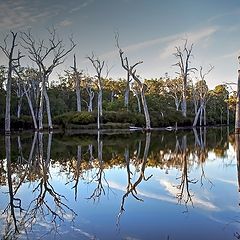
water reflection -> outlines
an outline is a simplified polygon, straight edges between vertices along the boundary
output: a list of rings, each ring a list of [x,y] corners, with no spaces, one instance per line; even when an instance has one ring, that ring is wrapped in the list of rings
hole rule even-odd
[[[156,197],[156,199],[166,199],[172,196],[170,203],[177,203],[184,206],[184,212],[189,211],[188,207],[199,203],[203,206],[210,206],[212,210],[218,208],[198,198],[197,185],[203,188],[204,184],[209,186],[208,191],[215,185],[216,180],[205,169],[213,154],[215,159],[225,159],[231,146],[236,147],[238,186],[240,186],[240,152],[239,148],[240,140],[239,136],[228,135],[230,130],[201,128],[186,132],[157,132],[141,134],[140,133],[117,135],[104,135],[98,132],[97,136],[93,135],[81,136],[71,136],[36,133],[31,137],[23,135],[4,137],[5,154],[1,153],[0,174],[1,191],[7,193],[1,202],[6,206],[2,209],[2,216],[0,220],[2,225],[1,233],[4,240],[27,235],[31,238],[59,233],[63,231],[70,231],[71,226],[62,223],[78,221],[83,213],[79,212],[78,204],[91,200],[94,204],[106,201],[105,197],[117,203],[119,209],[115,213],[115,218],[119,227],[120,220],[124,223],[129,215],[124,214],[130,207],[126,206],[126,202],[132,203],[132,199],[141,202],[152,194],[144,194],[140,188],[156,188],[155,182],[160,178],[160,183],[165,180],[165,187],[157,191],[164,191],[164,197]],[[120,180],[121,186],[116,188],[112,183],[119,173],[126,178]],[[73,191],[71,197],[66,189]],[[66,188],[62,190],[61,182]],[[73,197],[76,205],[71,201]],[[235,231],[236,238],[239,231]],[[113,197],[108,193],[112,193]]]
[[[147,160],[149,150],[151,137],[151,133],[147,131],[146,135],[145,146],[143,156],[141,160],[139,157],[141,149],[141,142],[139,142],[139,146],[138,151],[136,157],[134,157],[134,163],[138,165],[139,169],[139,176],[135,182],[133,184],[132,179],[132,172],[130,169],[130,165],[129,150],[127,147],[125,150],[125,154],[124,154],[126,162],[127,178],[127,180],[128,184],[126,188],[126,192],[122,197],[121,205],[120,207],[120,211],[117,218],[117,225],[119,225],[120,218],[123,212],[124,211],[125,211],[124,207],[125,201],[129,194],[131,193],[131,194],[135,199],[139,201],[143,201],[143,199],[139,198],[137,195],[137,189],[138,185],[143,181],[141,180],[147,181],[154,175],[151,175],[147,177],[145,175],[145,170],[147,162],[148,158]]]

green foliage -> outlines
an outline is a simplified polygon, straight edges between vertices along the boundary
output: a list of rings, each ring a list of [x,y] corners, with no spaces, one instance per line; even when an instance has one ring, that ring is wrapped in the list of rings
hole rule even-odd
[[[84,125],[97,122],[96,121],[96,118],[94,113],[87,112],[83,111],[84,112],[70,112],[59,115],[54,117],[53,119],[53,123],[56,124],[60,125],[64,127],[67,127],[67,125],[72,124]]]

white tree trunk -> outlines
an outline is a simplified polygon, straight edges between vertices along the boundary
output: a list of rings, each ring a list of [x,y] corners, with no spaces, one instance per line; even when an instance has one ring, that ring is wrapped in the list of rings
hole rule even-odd
[[[138,112],[141,113],[141,105],[140,100],[138,94],[139,93],[135,93],[136,98],[137,100],[138,108]]]
[[[43,87],[43,92],[46,104],[46,108],[48,120],[48,126],[49,130],[52,130],[53,129],[52,122],[51,111],[50,107],[50,103],[46,88],[46,86]]]
[[[22,96],[18,99],[17,103],[18,101],[17,112],[17,118],[20,119],[21,114],[22,100]]]
[[[180,102],[177,97],[174,98],[176,109],[176,111],[179,111],[179,108]]]
[[[124,105],[127,109],[128,112],[129,102],[129,97],[130,89],[129,85],[130,79],[129,73],[127,73],[127,85],[125,90],[124,99]]]
[[[100,88],[98,96],[98,104],[100,116],[101,118],[103,114],[102,111],[102,89]]]
[[[81,96],[80,85],[80,81],[78,77],[76,77],[76,90],[77,104],[77,111],[80,112],[81,112]]]
[[[187,115],[187,108],[186,97],[186,93],[187,89],[186,91],[187,85],[187,79],[184,78],[183,83],[183,88],[182,103],[182,113],[185,118]]]
[[[32,118],[34,126],[34,129],[37,130],[38,128],[36,118],[33,107],[31,99],[29,96],[28,92],[27,92],[25,84],[23,84],[24,92],[26,96],[30,110],[30,111]]]
[[[193,123],[193,127],[196,127],[199,117],[201,110],[202,106],[200,106],[198,110],[196,116],[195,114],[195,118]]]
[[[144,113],[146,125],[146,129],[148,130],[152,128],[151,127],[150,117],[147,104],[145,94],[144,86],[142,86],[141,91],[141,97]]]
[[[92,112],[93,110],[93,105],[94,93],[95,92],[91,91],[90,90],[89,97],[88,112]]]
[[[100,89],[98,93],[98,97],[97,110],[97,125],[99,131],[100,128],[100,119],[102,116],[102,90]]]
[[[38,114],[39,129],[40,131],[43,130],[43,102],[44,98],[43,93],[43,85],[40,93],[39,107]]]

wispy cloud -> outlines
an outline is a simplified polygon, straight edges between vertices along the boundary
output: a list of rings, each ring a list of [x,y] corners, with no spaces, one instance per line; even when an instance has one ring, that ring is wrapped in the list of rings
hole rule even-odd
[[[220,59],[224,59],[233,58],[237,59],[237,58],[240,54],[240,49],[237,50],[228,54],[223,55],[220,57],[218,57],[218,61]]]
[[[196,31],[179,33],[175,34],[148,40],[122,47],[122,50],[127,53],[132,52],[133,52],[155,46],[155,45],[159,45],[159,49],[163,49],[161,51],[160,58],[164,59],[165,58],[171,56],[174,51],[174,47],[182,44],[183,39],[188,39],[189,42],[193,43],[197,43],[204,40],[205,41],[218,30],[218,27],[214,26],[210,27],[208,27],[197,30]],[[110,59],[115,57],[118,55],[118,51],[116,47],[116,50],[110,51],[99,56],[103,59]],[[120,42],[121,44],[121,40],[120,38]]]
[[[94,2],[94,0],[87,0],[85,1],[76,7],[73,8],[68,12],[72,13],[76,12],[84,8],[85,8]]]
[[[30,27],[32,23],[34,23],[42,19],[46,20],[46,18],[52,16],[57,15],[58,11],[57,7],[53,8],[51,6],[47,8],[48,7],[40,7],[36,6],[40,3],[36,2],[35,3],[37,4],[29,4],[29,1],[25,0],[21,0],[15,1],[7,0],[9,1],[1,1],[0,4],[0,28],[7,29],[12,29],[24,27]]]
[[[82,229],[76,227],[72,227],[74,231],[76,231],[80,233],[82,235],[88,239],[92,240],[96,240],[99,238],[96,238],[96,236],[92,234],[82,230]]]
[[[190,32],[185,32],[180,34],[173,40],[168,42],[166,47],[161,51],[160,58],[163,59],[168,57],[171,56],[174,51],[174,49],[175,47],[183,44],[183,39],[187,39],[189,43],[195,43],[193,44],[199,43],[199,42],[204,40],[205,41],[211,36],[218,31],[218,27],[214,26],[211,27],[209,27],[201,29],[196,31]]]
[[[207,20],[209,23],[213,22],[222,18],[224,18],[235,15],[237,16],[240,15],[240,8],[236,8],[238,9],[235,9],[232,11],[225,12],[221,14],[216,15],[212,17]]]

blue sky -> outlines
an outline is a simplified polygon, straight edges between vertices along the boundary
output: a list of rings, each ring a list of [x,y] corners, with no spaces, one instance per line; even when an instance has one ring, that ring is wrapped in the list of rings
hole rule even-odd
[[[191,66],[198,68],[202,66],[207,70],[209,63],[216,68],[207,76],[207,82],[211,88],[224,82],[236,82],[238,65],[237,57],[240,52],[240,0],[234,0],[108,0],[33,0],[0,0],[0,20],[1,37],[10,30],[17,31],[31,28],[34,34],[40,38],[47,37],[46,27],[56,26],[60,36],[67,40],[67,36],[73,34],[77,46],[74,50],[78,60],[78,68],[93,74],[93,70],[86,58],[93,52],[102,59],[106,61],[111,69],[109,76],[114,78],[125,77],[125,73],[121,68],[117,50],[115,44],[114,35],[117,31],[120,36],[120,45],[125,51],[131,63],[142,60],[143,64],[138,67],[138,72],[142,78],[155,78],[164,76],[166,72],[174,78],[176,69],[173,65],[176,61],[173,55],[174,47],[183,45],[185,39],[194,44],[193,51],[194,56],[191,60]],[[64,64],[55,70],[59,73],[71,65],[73,53],[66,60]]]

